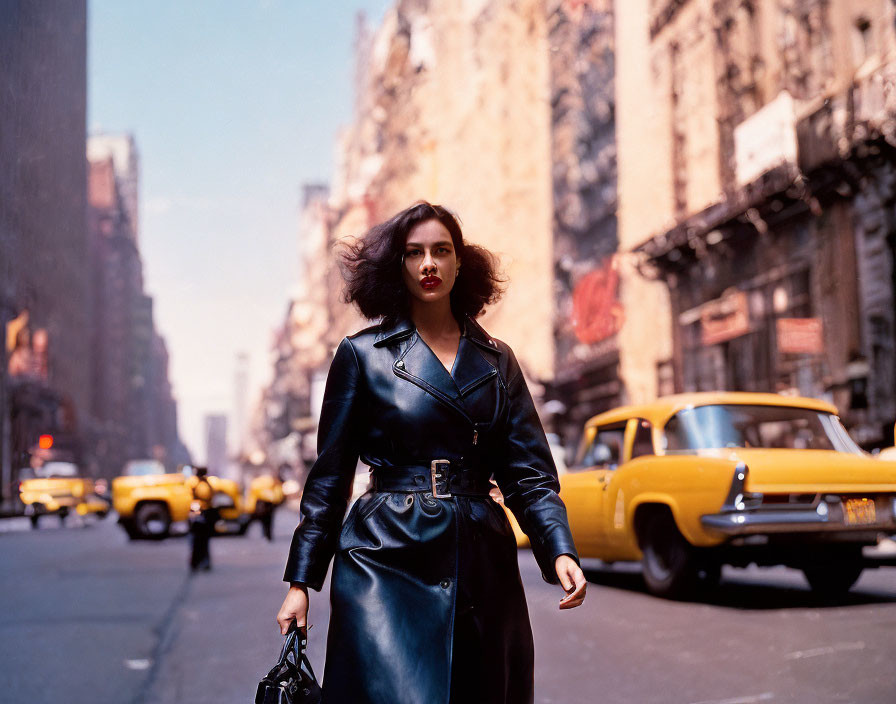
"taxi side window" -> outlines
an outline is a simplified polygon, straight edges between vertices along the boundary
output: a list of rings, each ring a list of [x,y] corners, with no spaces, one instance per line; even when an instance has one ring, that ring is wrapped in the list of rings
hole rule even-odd
[[[633,441],[631,457],[633,459],[640,456],[656,454],[654,452],[652,436],[652,426],[650,422],[643,419],[639,419],[637,424]]]
[[[624,446],[625,423],[599,429],[585,457],[585,466],[600,466],[615,469],[620,463]]]

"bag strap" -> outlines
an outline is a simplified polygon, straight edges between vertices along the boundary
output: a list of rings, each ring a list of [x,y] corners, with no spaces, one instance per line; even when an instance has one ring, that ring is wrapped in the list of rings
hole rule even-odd
[[[302,679],[309,677],[312,681],[317,681],[305,651],[307,644],[307,626],[299,627],[294,619],[290,625],[281,652],[279,660],[269,673],[268,677],[275,680],[282,679],[284,675],[290,675]],[[302,672],[303,668],[307,670],[307,674]],[[293,655],[293,662],[288,658]]]

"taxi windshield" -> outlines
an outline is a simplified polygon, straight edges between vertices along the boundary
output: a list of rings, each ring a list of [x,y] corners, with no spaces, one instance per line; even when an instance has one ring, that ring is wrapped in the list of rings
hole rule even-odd
[[[57,461],[53,461],[45,463],[38,471],[36,476],[50,478],[69,478],[78,476],[78,467],[73,463]]]
[[[154,460],[134,460],[127,463],[124,473],[127,476],[145,476],[165,473],[165,469],[161,462]]]
[[[859,454],[864,454],[849,436],[837,417],[829,413],[804,408],[752,405],[718,404],[683,409],[668,420],[664,429],[666,453],[689,452],[706,449],[741,448],[775,448],[829,450]]]

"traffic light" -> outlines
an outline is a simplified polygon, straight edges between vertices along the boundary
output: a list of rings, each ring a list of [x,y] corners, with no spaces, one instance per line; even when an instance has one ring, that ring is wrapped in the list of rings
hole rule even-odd
[[[48,434],[44,434],[39,436],[38,445],[40,449],[47,450],[52,448],[54,443],[54,439],[52,435]]]

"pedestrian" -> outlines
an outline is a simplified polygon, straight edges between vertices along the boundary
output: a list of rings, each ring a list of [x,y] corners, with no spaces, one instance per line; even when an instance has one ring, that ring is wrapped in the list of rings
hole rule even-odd
[[[191,546],[190,567],[192,571],[203,570],[207,571],[211,569],[210,548],[210,540],[216,523],[218,519],[218,511],[212,507],[212,497],[214,492],[208,480],[206,467],[196,466],[194,470],[195,478],[192,483],[193,503],[190,520]]]
[[[283,468],[277,470],[276,475],[267,474],[254,478],[250,484],[250,491],[255,497],[255,518],[261,523],[263,535],[269,542],[273,542],[273,524],[275,509],[284,501],[282,476]]]
[[[488,496],[492,475],[530,541],[543,578],[567,591],[558,607],[571,608],[583,603],[586,584],[572,539],[550,449],[516,357],[508,345],[490,336],[473,318],[501,295],[494,257],[487,250],[464,241],[458,220],[443,207],[420,202],[373,228],[343,255],[347,301],[356,303],[364,317],[382,322],[341,340],[328,373],[318,433],[318,457],[309,473],[283,579],[291,584],[277,617],[283,634],[292,620],[307,624],[309,588],[320,592],[332,557],[331,610],[323,683],[323,704],[522,704],[533,701],[534,646],[512,530],[503,509]],[[371,489],[356,501],[343,522],[358,458],[372,469]]]

